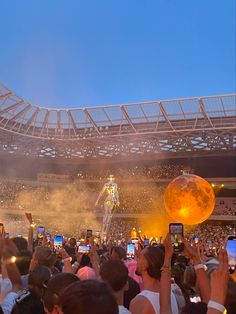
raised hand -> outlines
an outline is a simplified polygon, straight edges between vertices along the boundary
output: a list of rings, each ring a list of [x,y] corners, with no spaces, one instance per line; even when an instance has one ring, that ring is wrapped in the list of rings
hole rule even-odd
[[[166,236],[166,237],[164,241],[165,252],[165,256],[167,256],[171,258],[173,254],[173,247],[171,239],[171,236],[169,232]]]
[[[30,225],[33,223],[32,214],[30,213],[25,213],[25,215]]]
[[[228,257],[226,249],[222,249],[219,254],[219,265],[217,269],[212,272],[211,277],[210,283],[211,287],[211,300],[212,300],[219,303],[223,305],[224,304],[227,292],[228,282],[229,277],[228,262]]]

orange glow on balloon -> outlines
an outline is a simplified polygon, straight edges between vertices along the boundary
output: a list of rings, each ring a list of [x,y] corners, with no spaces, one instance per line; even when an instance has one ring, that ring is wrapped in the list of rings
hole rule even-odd
[[[190,225],[198,224],[204,221],[209,218],[213,211],[215,206],[215,196],[214,191],[209,183],[204,179],[196,175],[189,174],[185,175],[181,175],[170,182],[165,191],[164,198],[164,203],[166,211],[170,217],[174,219],[175,221]]]

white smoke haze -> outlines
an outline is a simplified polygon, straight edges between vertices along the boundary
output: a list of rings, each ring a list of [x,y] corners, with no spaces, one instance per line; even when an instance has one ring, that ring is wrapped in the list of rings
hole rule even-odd
[[[8,222],[6,226],[7,230],[12,234],[16,234],[16,224],[23,227],[17,229],[18,233],[25,233],[27,230],[27,225],[26,221],[23,217],[25,212],[31,212],[33,216],[33,220],[39,225],[45,226],[47,232],[51,232],[59,234],[76,235],[87,229],[100,230],[101,227],[99,222],[96,218],[93,208],[97,192],[92,191],[89,186],[81,182],[74,184],[69,184],[61,188],[55,188],[48,191],[43,187],[32,190],[22,190],[15,201],[15,207],[18,207],[20,216],[18,217],[17,222]],[[22,232],[18,231],[22,228]]]

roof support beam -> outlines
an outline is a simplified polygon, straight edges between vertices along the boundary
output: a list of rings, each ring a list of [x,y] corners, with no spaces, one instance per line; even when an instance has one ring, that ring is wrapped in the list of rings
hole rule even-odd
[[[137,132],[136,128],[135,128],[133,123],[131,119],[128,114],[123,105],[120,106],[120,107],[123,114],[130,125],[136,134]]]
[[[11,117],[10,121],[18,119],[18,118],[26,113],[31,107],[32,107],[29,103],[25,108],[20,111],[15,115],[12,117]]]
[[[59,133],[61,134],[62,133],[61,130],[61,113],[58,109],[57,111],[57,120],[56,133],[60,132]]]
[[[3,99],[8,97],[12,95],[13,93],[9,91],[9,92],[5,94],[1,94],[0,97],[1,100],[3,97]]]
[[[170,121],[166,112],[162,103],[160,102],[159,101],[159,105],[161,112],[163,115],[165,119],[173,131],[175,131],[175,129]]]
[[[43,123],[41,127],[41,130],[40,135],[42,135],[45,128],[48,123],[48,120],[50,111],[48,109],[45,115],[45,117]]]
[[[88,109],[86,108],[84,108],[83,111],[93,126],[98,134],[99,135],[101,136],[101,134],[96,123],[93,119],[89,112],[88,113]]]
[[[77,127],[73,117],[71,111],[67,111],[68,116],[69,120],[71,123],[73,127],[74,133],[76,136],[76,131]]]
[[[1,115],[5,113],[15,109],[23,103],[24,103],[24,100],[21,100],[7,107],[0,111],[0,115]]]
[[[26,133],[30,127],[31,127],[33,122],[36,120],[37,116],[40,111],[40,110],[38,107],[29,119],[27,123],[26,124],[27,129]]]
[[[200,109],[203,115],[208,121],[213,129],[214,129],[214,126],[208,114],[207,113],[206,109],[203,102],[201,98],[199,98],[198,101],[199,101]]]

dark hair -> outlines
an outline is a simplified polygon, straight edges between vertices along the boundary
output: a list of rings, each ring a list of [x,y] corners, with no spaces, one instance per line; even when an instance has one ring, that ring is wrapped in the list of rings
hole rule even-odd
[[[160,280],[161,276],[161,268],[164,262],[164,254],[163,250],[157,247],[149,246],[144,251],[144,255],[148,263],[148,265],[147,272],[150,277]]]
[[[188,302],[190,303],[186,304],[182,310],[182,313],[185,314],[203,314],[207,313],[207,304],[203,302],[194,303],[192,302]]]
[[[116,292],[121,290],[126,284],[128,280],[128,270],[124,263],[121,261],[107,261],[101,265],[100,271],[100,275],[103,281],[105,281],[112,289],[112,290]]]
[[[49,248],[45,247],[38,247],[40,246],[36,247],[34,254],[34,258],[37,260],[39,265],[45,266],[51,268],[54,266],[57,260],[57,258],[56,254],[53,253]]]
[[[32,256],[32,253],[28,250],[23,250],[19,252],[18,252],[17,256],[16,261],[15,263],[19,270],[20,274],[21,275],[25,275],[29,273],[29,268]]]
[[[126,253],[125,249],[121,247],[117,247],[113,246],[111,249],[111,255],[113,251],[117,254],[120,259],[126,259]]]
[[[92,269],[92,266],[90,258],[88,255],[89,254],[83,254],[81,258],[79,269],[80,268],[87,266],[91,267]]]
[[[45,266],[39,266],[35,268],[34,269],[29,275],[29,279],[28,283],[30,288],[34,290],[38,295],[41,298],[45,290],[47,283],[51,277],[51,273],[49,268]]]
[[[69,244],[73,247],[77,246],[76,245],[76,239],[72,237],[72,238],[69,239]]]
[[[16,300],[16,302],[12,310],[11,314],[33,314],[31,313],[38,314],[45,314],[43,304],[35,291],[34,291],[30,289],[29,291],[24,291]]]
[[[128,290],[124,292],[124,306],[129,309],[130,303],[135,296],[140,293],[140,287],[138,283],[132,277],[128,277],[128,282],[129,286]]]
[[[230,278],[228,285],[228,290],[226,299],[225,306],[227,310],[227,314],[235,314],[236,312],[236,283],[231,279]]]
[[[64,314],[76,314],[80,313],[87,314],[118,314],[118,306],[114,297],[111,291],[105,283],[100,282],[93,280],[86,280],[71,284],[62,294],[59,301],[59,305],[61,308]]]
[[[51,312],[52,311],[54,306],[58,303],[58,298],[63,291],[70,285],[75,282],[79,281],[79,279],[76,275],[69,273],[59,273],[51,278],[47,284],[47,288],[43,297],[44,306]]]
[[[12,240],[13,242],[17,248],[19,252],[22,251],[26,251],[28,248],[28,243],[26,239],[22,237],[16,237],[12,238]]]

